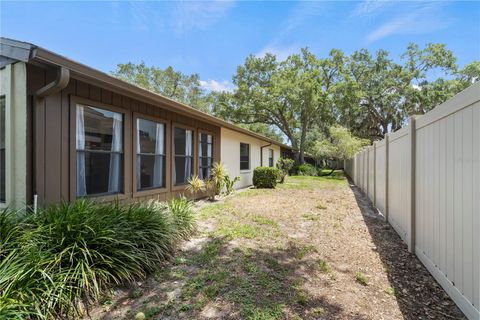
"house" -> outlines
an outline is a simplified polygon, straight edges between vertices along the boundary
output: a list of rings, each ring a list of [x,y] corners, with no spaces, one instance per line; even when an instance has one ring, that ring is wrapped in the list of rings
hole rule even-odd
[[[39,205],[68,201],[83,197],[91,197],[103,200],[155,199],[164,200],[184,193],[189,178],[195,174],[208,179],[211,163],[219,161],[225,164],[230,175],[242,177],[235,187],[242,188],[252,185],[253,169],[258,166],[273,166],[282,153],[292,149],[287,146],[157,94],[151,92],[32,44],[0,37],[0,196],[1,206],[32,204],[35,194]]]

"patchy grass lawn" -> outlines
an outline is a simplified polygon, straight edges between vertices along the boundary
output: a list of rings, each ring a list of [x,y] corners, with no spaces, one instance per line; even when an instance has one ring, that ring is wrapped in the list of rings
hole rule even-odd
[[[165,265],[164,271],[132,287],[119,289],[106,297],[101,306],[90,312],[92,318],[115,319],[133,319],[138,312],[143,312],[147,319],[387,319],[425,319],[462,318],[462,314],[414,256],[409,254],[406,247],[392,229],[374,211],[367,199],[338,172],[326,177],[287,177],[286,183],[273,190],[244,190],[215,204],[199,204],[198,214],[199,230],[197,237],[186,243],[171,263]]]

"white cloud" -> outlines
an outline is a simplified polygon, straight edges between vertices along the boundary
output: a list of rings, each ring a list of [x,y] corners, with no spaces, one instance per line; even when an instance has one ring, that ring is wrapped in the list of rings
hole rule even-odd
[[[254,56],[259,57],[263,57],[268,53],[274,54],[276,57],[278,62],[279,61],[283,61],[289,56],[300,52],[300,46],[296,45],[288,46],[283,47],[270,44],[265,47]]]
[[[215,23],[222,18],[227,15],[230,10],[234,5],[234,0],[225,0],[223,1],[191,1],[177,2],[174,12],[173,19],[174,29],[177,34],[183,34],[193,29],[205,29]]]
[[[234,86],[233,85],[230,81],[226,80],[220,82],[212,79],[210,79],[206,81],[200,79],[200,84],[202,88],[208,91],[222,92],[227,91],[225,92],[229,92],[233,91]]]
[[[396,17],[383,24],[367,35],[366,39],[368,43],[371,43],[392,35],[399,34],[407,35],[410,34],[424,34],[443,29],[450,23],[450,20],[442,15],[439,10],[443,3],[425,3],[427,4],[420,3],[408,7],[407,10]]]
[[[351,15],[352,17],[365,16],[369,15],[376,14],[382,11],[391,4],[391,2],[386,0],[381,1],[375,0],[366,0],[359,3],[352,12]]]

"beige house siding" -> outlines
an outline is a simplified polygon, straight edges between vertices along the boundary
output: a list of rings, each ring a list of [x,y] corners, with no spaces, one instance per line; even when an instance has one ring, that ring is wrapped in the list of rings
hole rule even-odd
[[[4,68],[0,70],[0,96],[5,96],[5,142],[6,152],[5,156],[6,172],[5,182],[6,196],[6,203],[0,203],[0,207],[11,206],[11,207],[24,205],[28,201],[27,196],[27,118],[26,79],[26,64],[22,62],[8,65]]]
[[[274,150],[274,165],[280,156],[280,146],[272,144],[255,138],[226,128],[221,128],[221,160],[225,165],[231,177],[240,176],[241,180],[236,185],[236,189],[248,187],[252,185],[253,173],[254,168],[261,166],[260,159],[261,161],[260,151],[262,146],[267,146],[263,148],[263,165],[268,167],[268,150],[270,149]],[[246,143],[250,145],[250,170],[240,170],[240,143]]]

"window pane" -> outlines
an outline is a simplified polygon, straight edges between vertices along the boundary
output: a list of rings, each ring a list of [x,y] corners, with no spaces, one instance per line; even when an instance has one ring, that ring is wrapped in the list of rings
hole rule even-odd
[[[76,161],[76,188],[77,196],[82,196],[100,194],[112,194],[122,192],[123,180],[123,115],[118,113],[89,106],[81,105],[77,105],[76,114],[76,146],[77,150]]]
[[[165,128],[164,124],[142,119],[137,119],[137,152],[139,149],[140,153],[160,154],[164,154],[165,146]]]
[[[84,131],[84,149],[89,150],[95,150],[114,151],[121,152],[123,144],[123,115],[119,113],[109,111],[89,106],[85,106],[79,105],[79,107],[83,107]],[[115,142],[113,139],[114,135],[114,131],[120,131],[119,135],[115,135]]]
[[[5,152],[6,148],[5,141],[5,137],[6,133],[5,128],[5,95],[0,98],[0,202],[5,202],[6,198],[5,173],[6,175]]]
[[[174,140],[175,154],[178,155],[185,155],[186,143],[186,129],[176,128],[174,130]]]
[[[165,161],[164,156],[156,155],[137,155],[137,167],[140,171],[140,175],[136,178],[140,180],[137,183],[137,190],[143,189],[160,188],[165,186]]]
[[[82,196],[96,194],[118,193],[122,192],[123,180],[123,155],[119,154],[88,152],[79,152],[77,151],[80,156],[84,156],[85,162],[85,180],[86,194],[79,193],[79,188],[77,188],[77,196]],[[118,162],[122,165],[117,165]]]
[[[240,143],[240,170],[246,170],[250,169],[249,152],[249,144]]]
[[[185,157],[177,156],[176,158],[175,156],[174,167],[174,175],[175,183],[176,185],[180,185],[188,183],[188,181],[192,176],[193,172],[192,161],[193,159],[190,157]]]
[[[240,143],[240,154],[241,156],[245,156],[248,157],[249,155],[249,146],[248,144]]]

